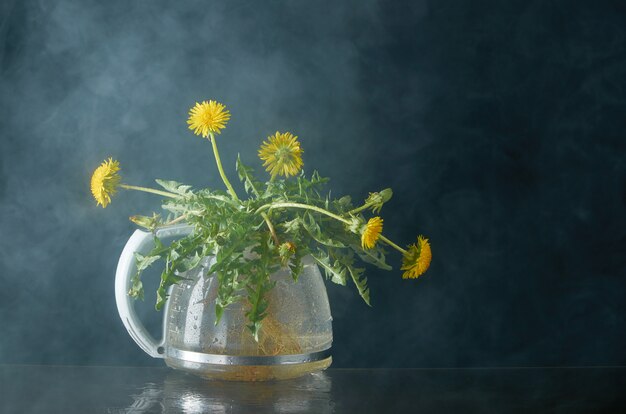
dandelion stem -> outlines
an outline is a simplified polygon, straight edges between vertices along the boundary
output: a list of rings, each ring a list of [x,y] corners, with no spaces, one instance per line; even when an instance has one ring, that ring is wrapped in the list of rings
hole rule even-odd
[[[403,255],[407,253],[407,250],[404,249],[397,245],[387,238],[381,234],[379,237],[379,239],[383,241],[390,246],[394,248],[403,254]]]
[[[315,211],[328,216],[346,224],[352,223],[342,217],[328,211],[319,207],[309,205],[305,204],[286,202],[281,202],[279,203],[267,204],[260,207],[255,211],[258,213],[265,209],[284,208],[294,208],[305,209]]]
[[[124,184],[120,184],[119,186],[124,189],[140,191],[155,194],[160,195],[171,198],[179,198],[179,196],[173,193],[168,192],[160,190],[144,187],[130,185]]]
[[[180,222],[188,218],[188,214],[184,214],[164,224],[163,226],[170,226]]]
[[[345,214],[349,214],[349,215],[357,213],[366,209],[375,203],[365,203],[365,204],[352,210]]]
[[[215,137],[213,133],[209,133],[211,144],[212,142],[212,147],[219,173],[232,198],[237,201],[240,201],[235,191],[230,182],[226,176],[222,166],[221,160],[219,154],[216,143]]]
[[[262,212],[261,215],[264,219],[266,223],[274,241],[277,247],[280,245],[280,242],[275,231],[275,229],[267,214],[264,212]]]

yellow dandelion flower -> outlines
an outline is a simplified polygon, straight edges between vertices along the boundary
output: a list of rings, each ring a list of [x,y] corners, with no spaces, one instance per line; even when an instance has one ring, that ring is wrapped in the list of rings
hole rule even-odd
[[[406,271],[403,274],[403,279],[411,278],[412,279],[416,278],[423,274],[429,267],[432,257],[431,247],[427,239],[420,235],[417,239],[417,243],[409,246],[406,253],[404,254],[401,269]]]
[[[264,141],[258,153],[260,159],[264,161],[263,165],[273,178],[277,175],[281,175],[286,177],[297,175],[303,166],[302,155],[303,151],[300,146],[297,137],[288,132],[283,133],[277,132],[272,136],[268,137],[268,141]]]
[[[211,133],[219,134],[221,130],[225,128],[226,124],[230,118],[230,113],[223,104],[222,104],[212,100],[194,104],[196,105],[190,109],[187,123],[190,129],[197,135],[202,135],[205,139]]]
[[[382,232],[383,226],[383,220],[379,217],[374,217],[369,219],[367,223],[364,227],[361,237],[361,243],[363,249],[370,249],[374,247],[379,237]]]
[[[120,171],[119,162],[110,158],[104,161],[94,172],[91,179],[91,191],[98,205],[101,205],[104,209],[111,201],[111,196],[114,195],[120,182],[121,178],[118,172]]]

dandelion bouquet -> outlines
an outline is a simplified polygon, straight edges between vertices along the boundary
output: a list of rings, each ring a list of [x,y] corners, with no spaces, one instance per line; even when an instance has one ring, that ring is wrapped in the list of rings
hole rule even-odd
[[[215,256],[209,272],[216,275],[219,285],[215,306],[216,322],[220,320],[225,308],[236,301],[245,301],[248,309],[246,313],[252,335],[257,339],[268,305],[265,295],[275,286],[270,275],[281,268],[288,268],[295,282],[303,269],[303,257],[310,256],[332,282],[345,286],[350,279],[365,302],[370,305],[370,295],[363,269],[356,264],[361,261],[389,271],[384,246],[389,246],[402,254],[401,268],[405,279],[416,279],[428,269],[431,259],[431,246],[426,238],[418,236],[416,242],[403,249],[383,235],[383,220],[379,215],[383,206],[392,196],[391,188],[371,193],[361,205],[354,207],[349,196],[333,199],[323,189],[328,180],[315,172],[307,177],[303,170],[302,150],[298,137],[289,132],[277,132],[261,144],[258,154],[270,178],[263,182],[237,156],[236,171],[248,196],[241,199],[226,176],[217,147],[217,138],[230,120],[230,112],[221,104],[212,100],[196,104],[189,112],[188,126],[194,133],[210,141],[218,170],[227,191],[212,189],[195,189],[174,181],[156,180],[161,189],[143,187],[121,183],[119,163],[111,158],[105,161],[93,172],[90,189],[98,204],[105,208],[119,188],[161,195],[165,200],[161,208],[169,213],[165,218],[155,213],[151,216],[131,216],[130,221],[150,231],[185,222],[194,228],[189,235],[168,245],[155,238],[155,248],[146,255],[136,253],[137,271],[131,281],[130,296],[143,299],[142,271],[160,260],[164,265],[157,293],[156,309],[160,310],[167,300],[169,287],[183,280],[182,274],[199,266],[204,257]]]

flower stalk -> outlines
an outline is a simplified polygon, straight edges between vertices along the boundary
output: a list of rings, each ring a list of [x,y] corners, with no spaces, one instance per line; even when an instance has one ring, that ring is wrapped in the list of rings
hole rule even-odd
[[[278,238],[274,227],[269,217],[265,212],[261,212],[261,215],[266,223],[272,237],[276,246],[280,246],[280,242]]]
[[[170,198],[179,198],[180,196],[176,194],[160,190],[150,188],[146,187],[136,186],[124,184],[120,184],[119,187],[129,190],[133,190],[138,191],[159,195]]]
[[[215,159],[219,173],[232,198],[237,201],[240,201],[233,187],[227,177],[224,171],[218,151],[214,134],[211,132],[209,134]]]
[[[353,215],[367,209],[375,203],[366,203],[361,206],[351,210],[345,214],[348,215]]]
[[[403,254],[406,254],[407,252],[408,251],[404,249],[393,242],[386,237],[381,234],[379,237],[380,241],[381,240],[398,251]]]
[[[168,223],[163,224],[163,227],[165,227],[173,225],[181,222],[185,220],[189,217],[189,214],[184,214],[174,219],[167,222]]]
[[[326,215],[339,221],[345,224],[351,224],[350,221],[340,216],[330,212],[322,208],[306,204],[287,202],[280,202],[278,203],[272,203],[264,205],[258,208],[254,213],[259,213],[265,209],[288,208],[293,208],[304,209],[314,211]]]

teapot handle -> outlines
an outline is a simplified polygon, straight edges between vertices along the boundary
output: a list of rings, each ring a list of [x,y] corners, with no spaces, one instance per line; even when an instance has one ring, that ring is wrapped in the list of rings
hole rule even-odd
[[[162,339],[158,343],[147,330],[136,314],[133,304],[134,300],[128,294],[131,284],[130,280],[136,269],[134,253],[147,254],[154,246],[154,237],[161,238],[186,236],[192,232],[193,226],[179,225],[156,230],[155,234],[139,230],[136,230],[125,245],[118,263],[115,280],[115,295],[118,312],[123,323],[131,337],[141,349],[154,358],[163,358],[164,332]]]

